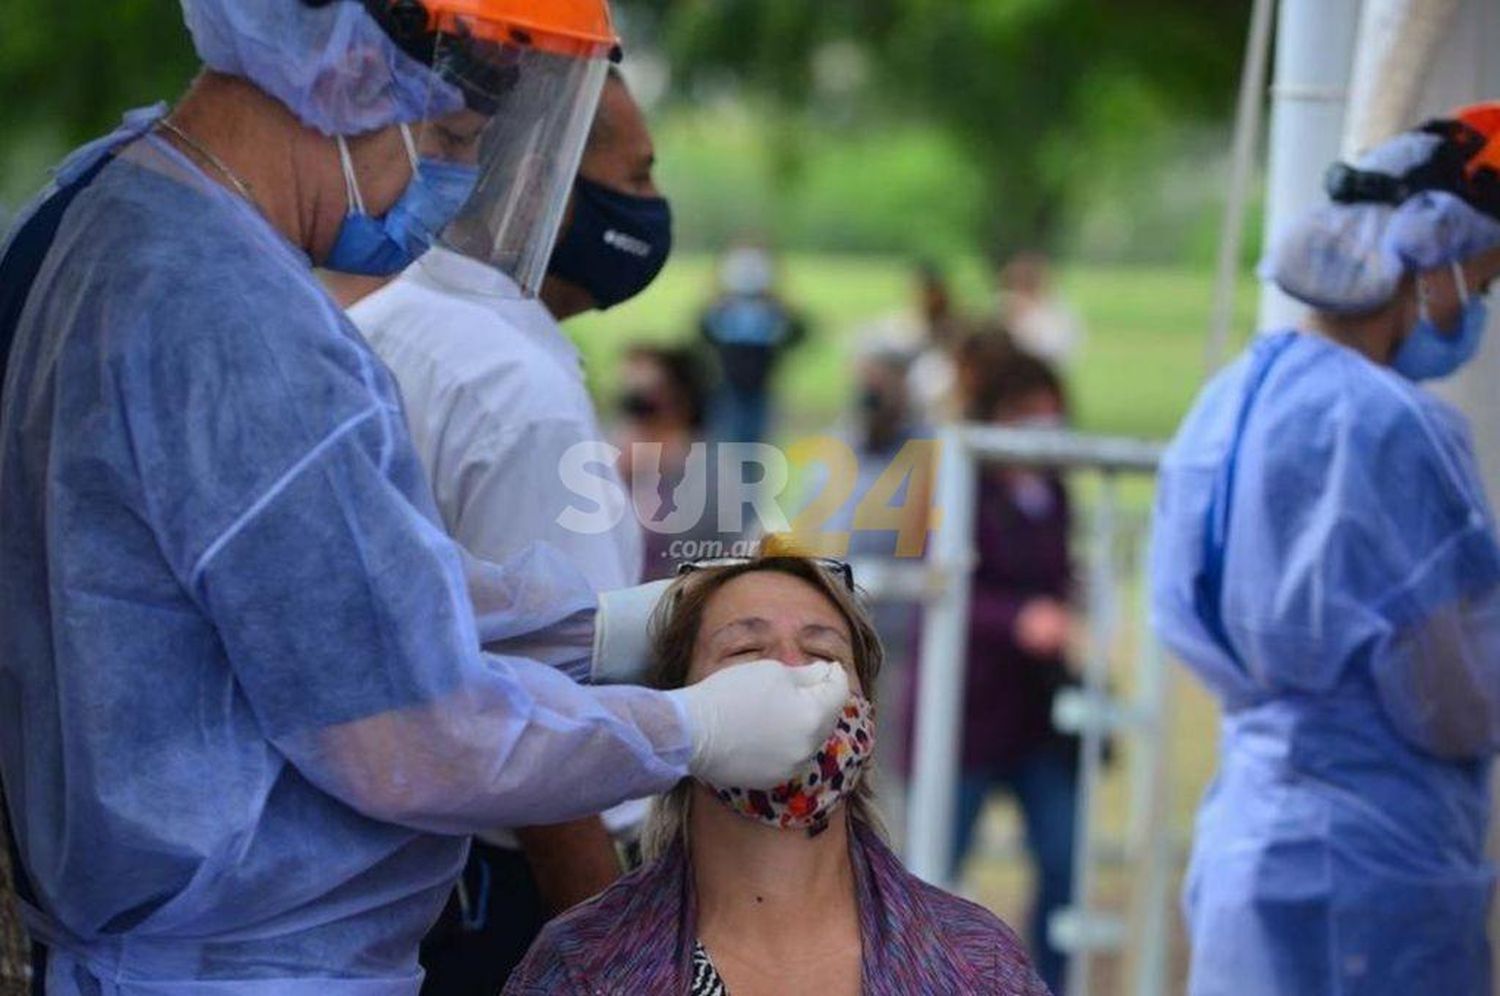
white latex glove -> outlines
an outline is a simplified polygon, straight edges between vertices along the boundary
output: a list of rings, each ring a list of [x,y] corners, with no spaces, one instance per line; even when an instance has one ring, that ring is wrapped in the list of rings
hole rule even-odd
[[[658,603],[673,579],[664,579],[627,588],[599,593],[595,625],[591,677],[594,684],[641,684],[650,660],[648,625]]]
[[[769,788],[784,781],[823,745],[834,727],[838,712],[849,697],[848,676],[841,665],[824,661],[793,667],[774,660],[762,660],[728,667],[695,684],[667,692],[681,704],[687,716],[694,748],[689,766],[691,773],[715,785],[759,789]]]

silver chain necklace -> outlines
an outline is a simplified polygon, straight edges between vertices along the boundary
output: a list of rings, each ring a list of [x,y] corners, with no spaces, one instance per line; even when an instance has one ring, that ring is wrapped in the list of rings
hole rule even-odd
[[[245,200],[258,209],[259,207],[252,194],[252,187],[217,156],[197,142],[185,132],[168,119],[162,118],[157,125],[174,135],[226,177]]]

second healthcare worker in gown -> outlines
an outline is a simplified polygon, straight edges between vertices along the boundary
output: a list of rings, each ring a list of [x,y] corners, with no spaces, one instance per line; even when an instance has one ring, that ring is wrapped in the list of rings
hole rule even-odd
[[[1219,772],[1201,807],[1184,899],[1192,946],[1192,996],[1328,996],[1489,993],[1491,962],[1484,929],[1494,876],[1484,857],[1490,761],[1500,743],[1500,550],[1464,422],[1455,411],[1413,382],[1449,375],[1474,354],[1486,322],[1485,293],[1500,270],[1500,103],[1470,108],[1397,137],[1327,174],[1329,200],[1294,224],[1267,260],[1267,276],[1312,309],[1297,328],[1263,336],[1203,391],[1165,458],[1155,518],[1151,589],[1156,625],[1168,643],[1221,701],[1224,711]]]

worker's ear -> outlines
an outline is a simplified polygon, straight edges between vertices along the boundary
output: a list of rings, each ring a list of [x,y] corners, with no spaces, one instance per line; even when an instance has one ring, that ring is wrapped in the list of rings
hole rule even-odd
[[[1471,259],[1465,268],[1471,292],[1481,295],[1488,293],[1492,288],[1495,281],[1500,278],[1500,247],[1496,247]]]

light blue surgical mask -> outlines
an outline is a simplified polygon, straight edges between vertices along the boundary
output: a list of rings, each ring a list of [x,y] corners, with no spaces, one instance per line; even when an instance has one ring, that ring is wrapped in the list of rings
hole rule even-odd
[[[1472,358],[1478,349],[1488,318],[1488,307],[1484,298],[1471,295],[1461,266],[1455,261],[1453,270],[1462,306],[1458,330],[1450,333],[1437,328],[1429,315],[1426,293],[1419,281],[1419,321],[1398,348],[1392,361],[1392,368],[1414,382],[1449,376]]]
[[[418,257],[428,249],[447,225],[462,209],[477,185],[479,172],[477,166],[428,157],[420,157],[414,179],[386,217],[385,230],[413,258]]]
[[[337,137],[350,206],[324,266],[335,271],[383,277],[401,271],[429,248],[435,238],[467,201],[478,180],[478,167],[418,156],[408,128],[404,124],[399,127],[413,168],[412,178],[398,200],[384,216],[375,219],[366,212],[345,139]]]

